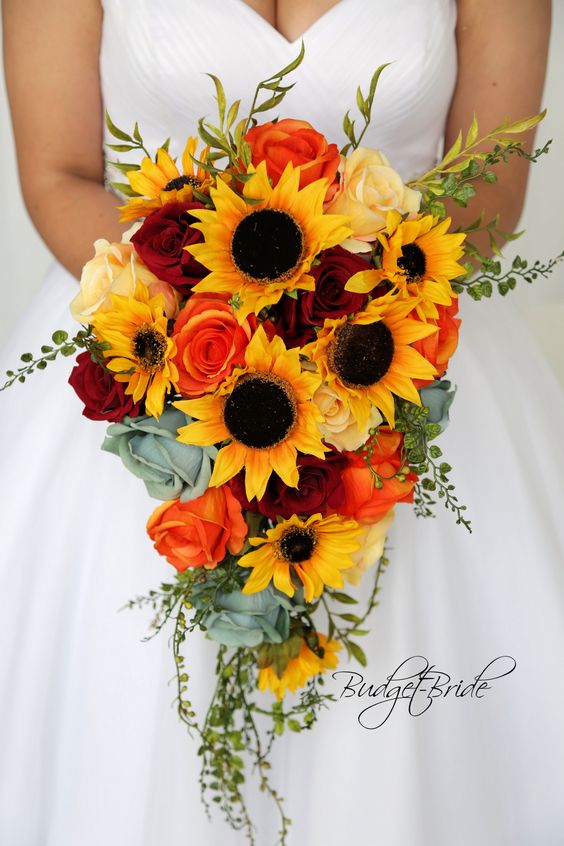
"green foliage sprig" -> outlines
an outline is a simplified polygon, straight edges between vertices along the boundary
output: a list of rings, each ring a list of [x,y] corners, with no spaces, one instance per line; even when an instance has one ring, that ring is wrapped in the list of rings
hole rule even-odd
[[[214,605],[214,598],[218,592],[241,587],[241,571],[235,557],[231,556],[221,566],[207,573],[195,570],[177,574],[175,581],[127,602],[126,608],[149,608],[155,612],[150,639],[168,625],[173,627],[171,637],[175,669],[176,705],[179,716],[191,736],[199,740],[198,754],[201,758],[200,788],[204,807],[210,817],[214,806],[218,807],[233,828],[244,831],[250,844],[256,844],[256,836],[242,790],[250,768],[258,780],[259,788],[271,798],[278,813],[280,824],[278,844],[285,846],[291,822],[284,809],[284,799],[271,782],[269,757],[275,740],[287,730],[296,733],[309,730],[315,725],[321,713],[336,697],[324,691],[323,675],[312,677],[292,705],[273,699],[265,706],[257,689],[257,658],[260,649],[218,647],[215,670],[216,686],[204,719],[200,723],[188,694],[190,677],[184,652],[188,634],[197,628],[205,632],[205,615]],[[293,618],[292,628],[312,632],[319,628],[311,617],[318,609],[326,613],[328,626],[328,638],[338,637],[350,656],[366,667],[366,655],[355,639],[369,632],[361,628],[377,604],[381,576],[390,562],[385,553],[374,569],[374,583],[363,613],[351,613],[334,607],[358,605],[358,600],[343,591],[327,590],[321,598]],[[198,611],[193,609],[190,597],[195,584],[199,586]],[[206,607],[202,613],[202,598]]]
[[[37,356],[30,352],[23,353],[20,358],[24,365],[16,370],[6,370],[7,380],[0,388],[0,392],[6,389],[16,382],[24,383],[27,377],[37,370],[44,370],[51,361],[55,360],[58,356],[69,357],[75,354],[78,349],[88,349],[95,354],[97,347],[101,348],[90,333],[88,329],[84,328],[71,338],[65,330],[56,330],[52,335],[52,344],[41,346],[41,355]]]
[[[106,110],[105,117],[106,126],[111,135],[122,143],[105,145],[110,149],[118,153],[141,151],[147,158],[152,158],[146,147],[137,122],[135,124],[131,134],[117,127],[112,121],[108,112]],[[118,160],[107,163],[120,172],[126,174],[130,171],[135,171],[140,169],[139,163],[133,162],[121,162]],[[130,197],[136,197],[140,196],[129,183],[111,182],[110,186],[123,195]],[[171,139],[167,138],[159,147],[168,151]]]
[[[415,497],[415,512],[418,517],[434,517],[432,507],[436,502],[431,494],[435,494],[442,500],[445,507],[454,513],[457,524],[462,524],[471,532],[471,524],[464,513],[467,509],[465,505],[460,504],[454,492],[455,486],[451,482],[448,475],[452,469],[446,461],[440,461],[443,452],[437,445],[429,443],[442,433],[439,424],[427,422],[429,410],[424,406],[419,406],[401,399],[397,404],[396,430],[404,433],[403,452],[405,462],[413,472],[422,477],[416,486]]]
[[[466,293],[473,299],[477,301],[491,297],[495,287],[500,295],[505,296],[509,291],[514,290],[519,279],[531,284],[540,277],[546,278],[564,258],[564,251],[559,255],[545,263],[538,260],[531,265],[519,256],[514,257],[510,268],[505,271],[502,267],[501,262],[497,260],[484,258],[481,263],[481,271],[472,279],[457,279],[453,284],[453,289],[458,293]]]
[[[350,110],[347,111],[343,119],[343,130],[349,142],[343,146],[340,152],[343,156],[348,153],[350,149],[357,149],[360,145],[365,133],[371,122],[372,112],[372,108],[377,86],[380,76],[384,69],[390,65],[390,63],[386,63],[377,68],[372,77],[370,82],[367,97],[363,95],[360,86],[357,89],[356,100],[356,104],[361,117],[364,121],[364,125],[358,137],[356,136],[355,121],[350,119]]]

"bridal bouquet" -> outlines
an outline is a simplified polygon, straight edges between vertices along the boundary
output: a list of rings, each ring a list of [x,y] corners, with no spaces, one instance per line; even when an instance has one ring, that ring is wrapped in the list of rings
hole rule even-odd
[[[464,231],[453,231],[446,203],[466,205],[476,192],[475,183],[495,181],[492,166],[514,154],[534,159],[547,148],[528,155],[514,136],[534,126],[542,116],[505,124],[480,138],[476,120],[433,170],[407,185],[382,152],[361,146],[383,65],[356,99],[363,131],[346,114],[343,127],[348,143],[340,150],[304,120],[259,121],[258,116],[279,104],[290,87],[283,82],[302,60],[303,50],[294,63],[258,85],[248,116],[239,119],[240,102],[228,107],[221,82],[215,77],[218,125],[200,120],[198,138],[190,137],[179,163],[164,144],[151,156],[136,125],[130,135],[106,119],[116,153],[144,152],[141,163],[114,162],[128,181],[113,184],[124,197],[120,220],[134,223],[119,243],[98,240],[70,309],[82,327],[73,338],[59,330],[39,358],[24,353],[22,368],[9,374],[9,385],[61,354],[80,352],[69,381],[83,402],[85,416],[109,423],[103,449],[115,454],[160,503],[149,517],[146,530],[156,549],[176,570],[176,580],[129,603],[154,607],[156,632],[171,622],[179,716],[200,739],[202,795],[217,801],[231,824],[254,836],[244,797],[245,755],[254,763],[262,790],[270,794],[280,811],[282,844],[290,822],[269,776],[268,755],[276,735],[310,729],[332,696],[324,692],[324,677],[344,655],[366,664],[361,641],[387,559],[383,549],[396,502],[413,503],[417,514],[429,517],[436,495],[468,529],[470,525],[449,481],[450,467],[433,441],[445,427],[454,392],[444,376],[459,339],[458,294],[489,298],[496,282],[501,293],[552,268],[516,259],[507,273],[468,242],[474,232],[488,230],[495,251],[497,221],[478,220]],[[216,689],[203,723],[198,720],[189,699],[183,643],[198,628],[217,644]],[[366,609],[349,590],[370,572],[374,576]]]

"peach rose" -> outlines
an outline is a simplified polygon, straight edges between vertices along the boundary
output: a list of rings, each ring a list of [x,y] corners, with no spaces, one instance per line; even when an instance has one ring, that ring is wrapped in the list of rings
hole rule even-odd
[[[82,272],[79,291],[72,301],[70,307],[73,318],[83,324],[88,324],[95,313],[100,310],[107,310],[110,305],[109,293],[125,296],[134,296],[137,282],[147,285],[151,296],[162,293],[165,299],[165,312],[168,317],[174,317],[178,309],[178,298],[170,296],[170,291],[164,291],[163,286],[168,284],[157,279],[140,260],[134,251],[131,243],[111,243],[103,238],[95,241],[95,256],[86,263]]]
[[[323,385],[314,394],[313,401],[319,408],[323,416],[323,422],[318,425],[325,441],[340,451],[354,451],[367,441],[370,429],[379,426],[383,419],[377,408],[372,407],[366,426],[360,428],[348,405],[329,386]]]
[[[215,390],[219,383],[229,375],[236,364],[244,364],[245,351],[253,332],[249,319],[239,323],[231,307],[221,295],[193,295],[179,314],[174,327],[173,339],[176,344],[177,352],[173,360],[178,369],[179,375],[178,385],[180,394],[189,397],[198,397]]]
[[[379,561],[384,551],[384,547],[387,535],[395,516],[392,508],[385,516],[374,523],[363,524],[363,533],[357,538],[361,545],[358,551],[351,553],[351,557],[355,563],[353,567],[343,571],[344,578],[351,584],[358,585],[365,572]]]
[[[399,501],[411,502],[413,498],[413,489],[418,477],[408,470],[405,474],[405,481],[400,481],[397,477],[391,478],[402,466],[401,451],[403,435],[396,431],[380,430],[370,463],[375,471],[385,479],[382,488],[377,488],[374,483],[373,475],[362,456],[352,453],[348,453],[350,460],[349,466],[342,472],[342,478],[345,489],[345,501],[339,510],[343,515],[352,516],[359,521],[378,521]]]
[[[243,518],[241,506],[227,486],[208,488],[202,496],[187,502],[176,500],[166,502],[156,508],[147,524],[147,531],[158,553],[162,555],[181,573],[190,567],[202,567],[213,570],[225,557],[227,552],[235,554],[241,551],[247,534],[247,526]]]
[[[335,181],[340,161],[340,155],[336,144],[329,144],[323,135],[317,131],[306,121],[290,119],[285,119],[275,123],[271,122],[256,126],[248,132],[245,139],[252,149],[252,162],[255,168],[260,161],[266,161],[268,174],[276,186],[286,166],[290,162],[296,167],[300,166],[300,189],[313,182],[326,177],[330,189]]]
[[[341,245],[353,252],[362,252],[368,249],[367,244],[374,241],[378,232],[385,227],[387,212],[394,209],[402,213],[415,213],[420,209],[421,193],[405,186],[400,176],[390,165],[388,160],[380,151],[359,147],[341,164],[341,178],[338,191],[325,210],[330,213],[345,214],[350,216],[353,236]]]

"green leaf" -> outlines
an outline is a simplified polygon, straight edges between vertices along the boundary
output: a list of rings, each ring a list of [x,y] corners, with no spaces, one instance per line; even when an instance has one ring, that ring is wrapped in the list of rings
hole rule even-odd
[[[221,128],[224,124],[226,104],[225,92],[220,79],[216,76],[210,73],[205,74],[210,78],[211,78],[214,83],[216,91],[216,98],[218,105],[218,110]]]
[[[125,196],[133,198],[141,196],[131,187],[130,183],[110,182],[111,186],[117,191]]]
[[[287,75],[297,68],[302,62],[305,55],[305,45],[302,39],[300,51],[297,57],[291,63],[275,74],[268,79],[281,78]]]
[[[283,92],[269,98],[261,104],[254,109],[254,113],[264,112],[270,110],[274,108],[284,99],[285,93]]]
[[[331,592],[331,597],[336,600],[342,603],[347,604],[358,604],[358,600],[355,599],[347,594],[337,591]]]
[[[107,144],[106,146],[110,149],[116,152],[129,152],[138,149],[138,145],[121,145]]]
[[[123,173],[127,173],[133,171],[137,171],[141,169],[138,163],[134,163],[111,162],[112,167]]]
[[[33,359],[33,354],[29,352],[26,352],[20,356],[21,361],[28,363],[32,361]]]
[[[338,614],[339,617],[347,622],[358,624],[362,622],[361,618],[355,614],[349,613],[344,613],[342,614]]]
[[[367,667],[367,660],[364,652],[362,648],[356,643],[351,641],[347,641],[347,645],[350,652],[353,656],[363,667]]]
[[[547,110],[545,109],[539,114],[530,116],[514,122],[505,121],[495,130],[490,135],[496,135],[501,132],[506,133],[519,134],[527,131],[535,127],[543,120],[546,115]]]
[[[238,100],[233,103],[229,109],[227,116],[227,120],[226,127],[228,131],[234,123],[237,118],[241,100]]]
[[[133,142],[133,138],[128,134],[122,130],[121,130],[113,123],[107,110],[106,109],[105,116],[105,122],[108,129],[112,136],[121,140]]]
[[[467,133],[465,143],[465,147],[469,147],[473,145],[477,139],[478,133],[478,124],[475,112],[469,129]]]
[[[135,122],[135,124],[133,132],[133,137],[140,143],[138,144],[143,144],[143,140],[141,135],[140,132],[139,127],[137,122]]]

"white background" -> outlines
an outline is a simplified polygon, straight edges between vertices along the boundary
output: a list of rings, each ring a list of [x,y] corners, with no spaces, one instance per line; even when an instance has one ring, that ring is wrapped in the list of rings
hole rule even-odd
[[[530,259],[547,259],[564,250],[564,0],[553,0],[553,25],[544,105],[548,107],[548,115],[538,131],[537,144],[553,138],[551,153],[532,167],[527,201],[519,228],[527,230],[525,235],[506,249],[506,257],[511,258],[516,252]],[[0,347],[8,336],[13,325],[34,295],[51,260],[50,254],[31,224],[21,197],[18,181],[13,140],[2,72],[2,101],[0,105],[0,181],[2,196],[0,208],[0,244],[1,270]],[[521,283],[513,294],[547,358],[564,386],[564,262],[548,280],[539,280],[532,288]],[[55,327],[45,325],[46,341]]]

